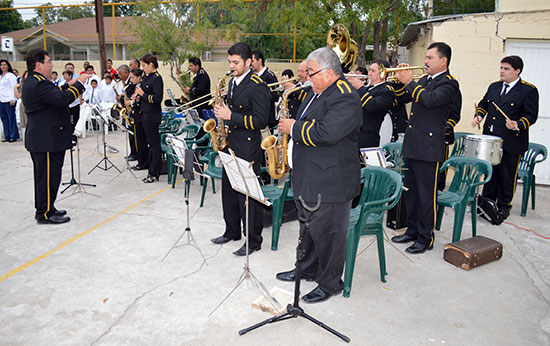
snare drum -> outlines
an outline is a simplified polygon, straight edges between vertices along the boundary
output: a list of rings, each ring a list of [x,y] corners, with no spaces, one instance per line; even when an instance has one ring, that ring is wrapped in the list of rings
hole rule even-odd
[[[467,135],[464,140],[464,157],[473,157],[487,161],[493,165],[497,165],[500,164],[502,156],[502,145],[503,141],[500,137],[488,135]]]

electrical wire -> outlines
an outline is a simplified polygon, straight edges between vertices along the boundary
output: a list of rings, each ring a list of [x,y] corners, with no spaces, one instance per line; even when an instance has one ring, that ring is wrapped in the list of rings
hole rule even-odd
[[[526,231],[531,232],[540,237],[547,240],[550,240],[550,237],[545,236],[538,233],[534,230],[521,227],[514,224],[510,222],[506,221],[502,222],[504,223],[513,226],[521,230],[522,230]]]

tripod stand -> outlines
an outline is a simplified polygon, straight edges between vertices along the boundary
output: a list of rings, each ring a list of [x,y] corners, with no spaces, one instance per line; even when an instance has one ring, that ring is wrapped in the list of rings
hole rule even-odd
[[[132,174],[135,179],[139,179],[137,177],[131,169],[128,158],[129,157],[128,150],[129,136],[130,134],[134,134],[130,129],[125,126],[121,122],[110,116],[108,116],[109,119],[124,132],[125,132],[126,138],[125,150],[126,154],[125,159],[125,165],[123,169],[113,178],[108,182],[110,183],[111,182],[121,175],[124,171],[128,171]],[[128,123],[126,125],[130,126]]]
[[[92,184],[80,183],[76,181],[74,173],[74,169],[73,156],[74,146],[72,146],[70,150],[71,172],[71,179],[70,181],[66,183],[62,183],[62,185],[67,185],[60,193],[62,194],[73,185],[79,185],[79,189],[81,190],[83,185],[84,186],[96,187],[96,185]],[[79,178],[80,180],[80,157],[78,139],[79,138],[75,137],[75,141],[78,149],[77,152],[78,168],[78,172]]]
[[[309,223],[313,215],[319,208],[321,204],[321,197],[319,194],[315,207],[309,207],[304,201],[300,195],[298,199],[307,213],[303,226],[300,231],[296,256],[297,257],[295,275],[294,303],[288,305],[285,312],[239,331],[239,335],[243,335],[248,332],[268,324],[292,318],[302,317],[330,332],[336,336],[347,342],[350,342],[350,338],[342,334],[316,319],[306,313],[299,305],[300,286],[302,271],[302,262],[305,256],[305,250],[303,247],[302,241],[309,228]]]
[[[97,168],[106,171],[114,167],[121,174],[121,170],[116,167],[108,157],[106,153],[107,148],[108,144],[106,143],[105,132],[106,131],[102,131],[103,153],[103,157],[88,173],[88,174],[92,174],[90,173]],[[100,118],[102,121],[102,125],[104,126],[106,122],[104,118],[100,116]],[[102,163],[104,163],[104,167],[101,166]]]

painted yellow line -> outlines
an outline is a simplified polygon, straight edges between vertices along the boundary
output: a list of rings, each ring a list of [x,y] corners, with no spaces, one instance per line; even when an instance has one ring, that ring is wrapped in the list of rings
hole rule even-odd
[[[58,251],[68,245],[90,233],[121,216],[137,206],[147,201],[171,188],[170,185],[165,188],[139,201],[117,213],[106,219],[98,224],[83,232],[67,240],[60,244],[55,248],[39,256],[17,268],[0,277],[0,282],[1,282],[18,273]],[[183,179],[176,182],[178,184],[183,181]]]

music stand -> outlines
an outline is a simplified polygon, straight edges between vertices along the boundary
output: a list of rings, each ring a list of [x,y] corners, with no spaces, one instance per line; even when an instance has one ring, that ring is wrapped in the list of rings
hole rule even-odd
[[[61,193],[65,192],[70,186],[76,185],[75,190],[69,195],[63,198],[59,199],[59,201],[65,199],[74,195],[78,193],[83,193],[97,197],[101,197],[94,194],[89,193],[85,190],[83,186],[87,186],[96,187],[96,184],[88,184],[80,183],[81,179],[80,156],[80,150],[78,137],[76,142],[77,150],[77,171],[78,181],[73,182],[74,178],[73,165],[72,159],[73,160],[72,154],[73,148],[71,148],[71,162],[72,178],[70,183],[63,183],[66,184],[71,184],[65,188]]]
[[[205,257],[198,244],[193,237],[190,226],[190,214],[189,210],[190,192],[190,181],[194,180],[194,176],[187,177],[184,174],[184,196],[186,207],[186,213],[187,222],[186,227],[168,251],[161,260],[162,263],[164,260],[170,253],[175,248],[187,245],[195,248],[201,255],[203,259],[203,263],[207,264],[207,260]],[[189,150],[184,140],[169,134],[167,137],[167,142],[173,151],[168,153],[173,157],[175,164],[185,170],[186,155],[192,154],[193,158],[191,170],[196,166],[200,171],[196,173],[204,177],[204,173],[202,170],[198,160],[193,151]],[[185,234],[187,234],[187,242],[179,245],[178,244]]]
[[[125,133],[126,137],[126,142],[124,143],[129,143],[129,136],[130,134],[134,135],[133,131],[132,131],[128,128],[119,120],[115,119],[115,118],[108,114],[107,119],[109,120],[121,129],[121,131]],[[125,159],[125,164],[123,169],[119,171],[119,173],[108,182],[110,183],[113,181],[118,177],[126,170],[130,172],[133,176],[135,179],[139,179],[137,177],[131,169],[131,167],[128,160],[129,155],[128,150],[128,146],[129,145],[125,144],[125,150],[126,154]]]
[[[105,118],[97,108],[94,104],[92,107],[92,111],[96,113],[96,118],[98,115],[101,120],[102,137],[103,147],[103,158],[87,173],[89,174],[97,168],[106,171],[114,167],[121,174],[121,170],[117,168],[107,156],[106,151],[108,145],[106,142],[105,133],[104,129],[106,124],[108,123],[108,119]],[[104,163],[104,167],[100,167],[102,163]]]
[[[258,280],[250,270],[249,259],[249,229],[250,225],[249,212],[249,197],[269,207],[271,204],[263,194],[256,175],[252,167],[253,162],[249,162],[235,156],[234,150],[229,149],[230,155],[223,152],[218,152],[222,163],[233,189],[245,195],[246,233],[246,241],[245,245],[246,251],[246,261],[243,268],[243,272],[237,282],[236,285],[229,293],[216,307],[209,315],[209,317],[214,313],[245,280],[251,280],[253,284],[273,307],[279,312],[283,308],[280,304],[269,292],[262,282]]]

